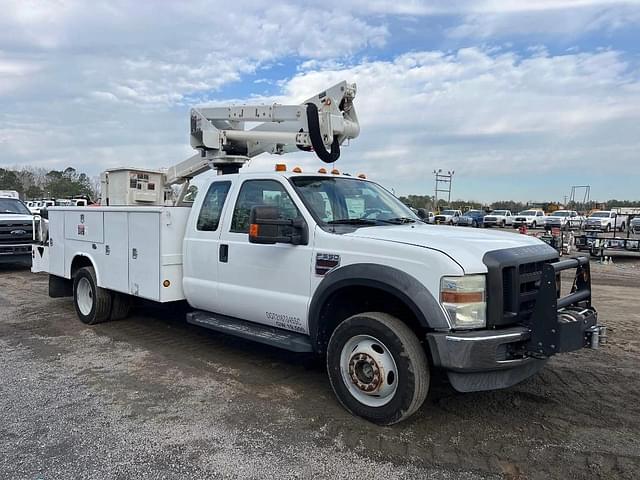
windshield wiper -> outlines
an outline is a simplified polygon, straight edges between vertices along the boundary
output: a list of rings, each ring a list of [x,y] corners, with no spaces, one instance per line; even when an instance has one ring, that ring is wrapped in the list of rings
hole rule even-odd
[[[377,219],[377,221],[392,224],[400,224],[415,223],[416,221],[415,219],[408,217],[393,217],[395,218],[383,219]]]
[[[377,220],[357,218],[349,219],[350,218],[346,218],[342,219],[333,220],[326,223],[330,224],[359,225],[375,225],[379,222]]]

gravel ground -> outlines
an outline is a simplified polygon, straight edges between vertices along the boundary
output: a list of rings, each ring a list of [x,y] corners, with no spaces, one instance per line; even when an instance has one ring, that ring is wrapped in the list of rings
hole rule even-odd
[[[50,299],[47,295],[47,277],[16,268],[0,267],[0,478],[14,479],[121,478],[447,478],[456,479],[637,478],[640,471],[640,371],[640,310],[631,310],[632,299],[640,294],[640,268],[622,261],[612,265],[593,265],[595,300],[603,322],[610,326],[611,344],[598,351],[582,351],[553,358],[541,374],[508,390],[467,394],[456,393],[444,381],[436,379],[424,407],[410,420],[392,427],[377,427],[347,414],[336,402],[320,361],[213,333],[183,323],[181,312],[138,307],[130,319],[87,328],[76,319],[70,299]]]

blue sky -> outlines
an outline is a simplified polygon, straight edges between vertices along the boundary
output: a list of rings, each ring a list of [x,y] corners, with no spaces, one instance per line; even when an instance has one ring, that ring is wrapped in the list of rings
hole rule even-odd
[[[0,166],[75,167],[92,175],[112,166],[162,167],[172,165],[192,154],[188,142],[188,108],[195,103],[297,102],[342,79],[358,83],[356,103],[362,127],[361,136],[344,149],[338,165],[343,171],[364,172],[400,194],[433,194],[433,168],[455,169],[454,197],[488,201],[511,198],[524,201],[562,200],[572,185],[591,184],[592,199],[640,199],[640,1],[572,0],[399,1],[369,0],[311,2],[252,0],[240,2],[119,1],[85,2],[78,0],[24,1],[4,0],[0,28]],[[284,160],[314,170],[320,162],[311,155],[295,154]],[[266,155],[254,159],[248,169],[268,169],[279,159]]]

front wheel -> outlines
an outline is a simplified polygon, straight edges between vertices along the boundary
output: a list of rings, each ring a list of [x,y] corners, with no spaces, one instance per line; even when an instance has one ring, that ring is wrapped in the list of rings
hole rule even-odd
[[[417,337],[408,326],[395,317],[379,312],[369,312],[355,315],[342,322],[334,331],[329,341],[327,353],[327,367],[331,385],[340,403],[350,412],[379,425],[389,425],[402,421],[414,413],[423,403],[428,392],[430,377],[429,368],[425,352]]]
[[[533,221],[531,227],[532,229],[536,229],[537,228],[537,224],[536,221]]]
[[[74,304],[77,315],[82,322],[89,325],[100,323],[110,319],[112,304],[112,298],[111,293],[107,290],[97,286],[96,275],[93,267],[83,267],[78,270],[74,277],[73,289],[74,297]]]
[[[478,228],[478,222],[475,220],[473,220],[472,223],[472,227],[474,228]]]

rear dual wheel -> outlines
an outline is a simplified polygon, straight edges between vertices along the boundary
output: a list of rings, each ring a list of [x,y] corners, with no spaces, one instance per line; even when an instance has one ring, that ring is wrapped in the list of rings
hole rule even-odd
[[[79,269],[74,277],[73,289],[74,297],[74,305],[78,318],[85,324],[92,325],[111,320],[123,319],[128,315],[130,306],[130,300],[129,296],[107,290],[98,286],[94,267],[84,267]]]
[[[422,405],[428,392],[430,377],[428,364],[425,352],[416,335],[400,320],[387,314],[378,312],[370,312],[354,315],[337,326],[330,339],[327,352],[327,365],[330,382],[339,401],[349,412],[380,425],[390,425],[403,420],[411,415]]]

